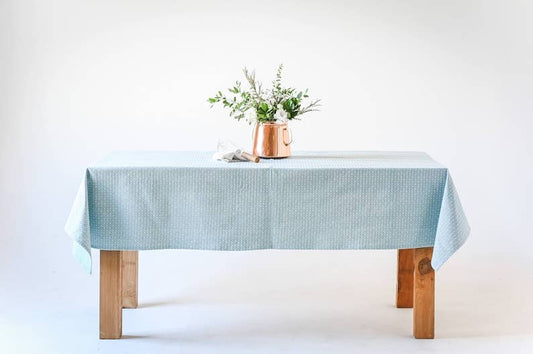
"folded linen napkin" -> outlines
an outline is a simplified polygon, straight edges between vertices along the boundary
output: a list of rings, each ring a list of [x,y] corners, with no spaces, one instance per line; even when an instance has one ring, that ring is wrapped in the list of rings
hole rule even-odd
[[[212,158],[215,160],[219,160],[227,162],[242,161],[248,161],[259,162],[259,158],[251,155],[245,152],[240,148],[232,142],[227,140],[219,140],[217,146],[217,152],[214,153]]]

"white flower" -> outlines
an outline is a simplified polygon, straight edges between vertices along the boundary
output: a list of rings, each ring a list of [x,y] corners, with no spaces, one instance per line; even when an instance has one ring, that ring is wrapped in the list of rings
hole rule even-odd
[[[278,105],[277,110],[274,116],[275,119],[277,123],[283,123],[287,122],[287,114],[285,110],[283,109],[281,105]]]
[[[257,120],[257,113],[255,109],[255,108],[252,107],[245,111],[245,120],[249,123],[251,124],[256,122]]]

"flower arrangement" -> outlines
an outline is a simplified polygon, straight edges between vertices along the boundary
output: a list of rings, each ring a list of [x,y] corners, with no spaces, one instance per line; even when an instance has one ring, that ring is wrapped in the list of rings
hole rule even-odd
[[[277,70],[276,77],[272,84],[272,89],[263,89],[262,84],[256,81],[255,75],[255,71],[250,72],[245,68],[243,69],[245,78],[249,85],[249,90],[243,89],[240,81],[236,81],[236,83],[233,87],[228,89],[231,95],[225,96],[221,90],[214,97],[207,99],[212,108],[215,104],[221,103],[224,108],[230,109],[230,116],[238,120],[244,119],[250,124],[259,122],[262,123],[284,123],[290,120],[297,119],[304,114],[313,111],[317,111],[320,104],[320,99],[310,101],[307,105],[303,105],[303,101],[309,98],[308,89],[304,91],[299,91],[294,88],[287,88],[282,86],[282,78],[283,64],[280,64]]]

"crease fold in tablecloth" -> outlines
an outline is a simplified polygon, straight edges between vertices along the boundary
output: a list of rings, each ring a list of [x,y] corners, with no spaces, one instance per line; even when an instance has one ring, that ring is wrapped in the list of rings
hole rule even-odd
[[[74,257],[90,275],[92,271],[91,244],[90,221],[89,215],[88,196],[88,183],[89,171],[86,170],[83,180],[79,187],[71,210],[65,226],[65,230],[72,240],[72,252]]]
[[[441,208],[439,215],[435,238],[433,254],[431,263],[433,268],[437,270],[464,244],[470,233],[470,227],[460,201],[452,178],[448,170],[447,172],[445,186],[443,192]],[[449,237],[449,235],[455,235],[455,237]]]

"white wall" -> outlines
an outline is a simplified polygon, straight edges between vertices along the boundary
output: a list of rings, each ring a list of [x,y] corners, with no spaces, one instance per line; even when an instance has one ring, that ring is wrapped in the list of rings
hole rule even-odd
[[[52,1],[4,0],[0,2],[0,231],[2,250],[26,249],[26,258],[40,262],[42,271],[74,265],[63,226],[85,167],[113,149],[214,149],[217,137],[228,137],[244,145],[251,145],[249,126],[233,121],[220,109],[210,110],[205,98],[240,78],[242,67],[256,68],[260,79],[269,82],[278,63],[285,63],[287,84],[310,89],[313,96],[323,98],[323,110],[293,124],[294,150],[424,150],[451,169],[472,227],[472,236],[460,254],[461,258],[480,252],[497,252],[497,246],[517,255],[533,244],[530,202],[533,198],[532,176],[533,50],[533,3],[526,1],[271,1],[260,3],[248,1],[96,1],[62,0]],[[17,252],[2,252],[0,271],[16,271]]]

